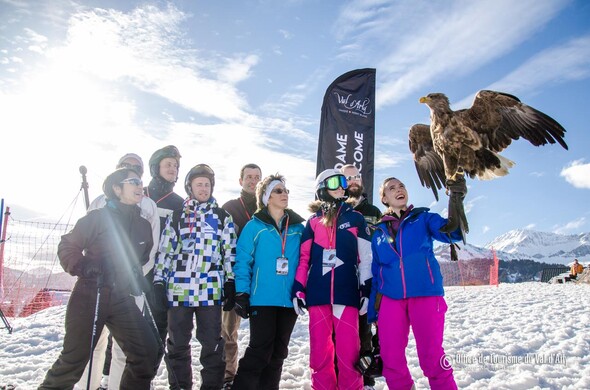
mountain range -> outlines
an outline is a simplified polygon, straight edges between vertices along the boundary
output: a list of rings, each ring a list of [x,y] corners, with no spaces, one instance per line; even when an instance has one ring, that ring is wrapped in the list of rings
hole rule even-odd
[[[522,260],[529,260],[544,263],[570,265],[576,257],[584,265],[590,261],[590,233],[584,233],[569,235],[523,229],[516,229],[497,237],[483,247],[459,243],[460,249],[458,253],[460,261],[481,258],[488,258],[492,256],[491,249],[495,250],[498,258],[505,261]],[[440,261],[450,261],[450,251],[448,245],[442,245],[435,248],[435,254]]]

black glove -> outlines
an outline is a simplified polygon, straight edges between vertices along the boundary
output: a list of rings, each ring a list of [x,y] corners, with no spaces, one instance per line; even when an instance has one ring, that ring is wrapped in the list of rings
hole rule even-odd
[[[163,282],[154,282],[154,297],[155,309],[162,311],[167,311],[168,307],[167,289]]]
[[[233,279],[230,279],[225,282],[224,287],[224,292],[223,311],[230,311],[234,308],[235,304],[236,292],[235,287],[235,283]]]
[[[97,277],[102,274],[102,264],[100,261],[96,260],[87,260],[83,266],[81,270],[81,276],[85,278],[93,278]]]
[[[241,317],[245,319],[249,318],[250,313],[250,309],[249,294],[245,293],[239,293],[235,295],[235,310],[237,314]]]

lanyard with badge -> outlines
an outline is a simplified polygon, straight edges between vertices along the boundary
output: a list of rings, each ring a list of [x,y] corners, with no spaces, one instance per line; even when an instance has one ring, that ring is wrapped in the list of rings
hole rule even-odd
[[[288,269],[288,259],[285,255],[286,242],[287,234],[289,223],[289,215],[287,214],[285,227],[282,233],[280,233],[281,241],[281,256],[276,259],[276,275],[287,275],[289,270]]]
[[[328,231],[328,236],[329,246],[328,248],[324,248],[323,252],[322,263],[322,267],[335,268],[337,260],[335,245],[337,225],[338,217],[340,209],[339,209],[333,222],[333,226],[327,227]]]

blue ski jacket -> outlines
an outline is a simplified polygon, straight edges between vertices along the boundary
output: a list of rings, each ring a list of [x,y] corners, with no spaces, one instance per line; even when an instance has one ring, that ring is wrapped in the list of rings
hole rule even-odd
[[[372,240],[372,270],[373,280],[368,312],[370,321],[375,321],[377,317],[375,304],[379,293],[393,299],[403,299],[415,297],[434,296],[444,296],[442,276],[438,262],[434,255],[434,239],[446,243],[459,241],[462,235],[459,228],[449,236],[438,230],[447,223],[446,219],[435,213],[430,213],[428,208],[416,208],[411,210],[401,223],[395,237],[392,237],[388,228],[386,215],[377,225]]]
[[[252,219],[245,225],[238,240],[236,252],[236,262],[233,269],[236,283],[236,293],[249,293],[251,306],[268,306],[293,307],[291,293],[297,267],[299,263],[301,239],[304,219],[288,208],[279,228],[265,208],[252,215]],[[286,274],[277,271],[277,259],[281,257],[287,257],[287,267]],[[282,250],[284,240],[284,254]],[[278,264],[284,265],[284,261]]]

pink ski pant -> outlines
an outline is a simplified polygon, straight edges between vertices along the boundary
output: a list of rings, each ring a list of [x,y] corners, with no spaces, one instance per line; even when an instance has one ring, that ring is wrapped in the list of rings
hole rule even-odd
[[[444,322],[447,305],[443,297],[438,296],[401,299],[391,299],[383,295],[378,314],[378,329],[383,365],[383,373],[389,389],[409,390],[414,383],[407,365],[405,352],[408,342],[410,325],[415,338],[420,366],[424,374],[428,378],[431,389],[435,390],[442,389],[448,390],[457,388],[453,375],[453,371],[445,357],[443,342]],[[440,360],[444,360],[443,365]]]
[[[319,390],[349,390],[358,390],[363,388],[362,376],[355,366],[359,359],[360,343],[358,328],[358,308],[340,305],[322,305],[309,307],[310,359],[312,389]],[[335,357],[336,356],[338,374],[336,374]]]

